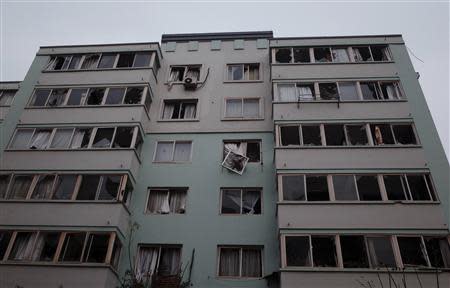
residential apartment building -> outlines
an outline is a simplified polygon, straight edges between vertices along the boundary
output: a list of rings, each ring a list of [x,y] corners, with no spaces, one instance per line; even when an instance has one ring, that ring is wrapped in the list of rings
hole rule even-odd
[[[182,34],[163,35],[160,43],[145,43],[41,47],[24,80],[20,83],[0,82],[1,123],[0,228],[0,287],[116,287],[129,277],[154,287],[303,287],[397,287],[450,287],[449,213],[449,166],[401,36],[396,35],[334,37],[274,38],[272,32],[254,32]]]

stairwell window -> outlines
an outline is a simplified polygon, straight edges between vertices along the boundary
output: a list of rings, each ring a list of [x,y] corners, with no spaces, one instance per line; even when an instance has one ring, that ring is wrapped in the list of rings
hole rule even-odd
[[[154,162],[160,162],[165,163],[174,162],[172,163],[181,162],[189,162],[191,158],[192,141],[157,141],[156,146],[154,158]]]
[[[258,63],[252,63],[248,64],[228,64],[227,67],[227,81],[256,81],[260,80],[260,64]]]
[[[239,278],[257,278],[262,277],[262,251],[263,251],[261,247],[244,246],[219,246],[218,248],[219,256],[218,277]]]
[[[197,108],[197,104],[198,100],[164,100],[162,115],[162,119],[166,120],[187,119],[196,119]]]
[[[261,118],[260,103],[260,98],[229,98],[225,100],[225,118],[250,119]]]
[[[146,210],[147,213],[158,214],[184,214],[186,211],[186,204],[187,188],[179,188],[176,187],[172,188],[153,188],[149,189],[149,193]]]

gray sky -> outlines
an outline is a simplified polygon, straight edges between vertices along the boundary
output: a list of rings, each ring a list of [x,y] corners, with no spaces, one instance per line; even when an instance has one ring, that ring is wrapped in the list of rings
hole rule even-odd
[[[385,1],[381,3],[367,2],[348,2],[318,1],[298,3],[278,2],[253,3],[195,2],[188,3],[181,1],[152,2],[148,1],[94,1],[81,3],[76,1],[24,1],[0,0],[0,81],[22,80],[30,66],[39,46],[56,45],[159,41],[162,33],[180,33],[273,30],[276,37],[351,35],[372,34],[402,34],[408,47],[425,63],[420,62],[410,54],[416,71],[420,72],[420,82],[448,157],[449,151],[449,2],[413,2]]]

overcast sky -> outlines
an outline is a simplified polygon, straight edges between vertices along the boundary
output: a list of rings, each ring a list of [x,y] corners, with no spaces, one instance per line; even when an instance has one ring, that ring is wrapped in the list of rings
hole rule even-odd
[[[0,81],[23,80],[39,46],[56,45],[160,41],[161,34],[168,33],[220,32],[235,31],[273,30],[275,37],[351,35],[372,34],[403,34],[406,44],[423,63],[410,54],[416,70],[421,73],[420,82],[446,152],[449,156],[449,3],[445,1],[435,2],[428,1],[424,2],[412,1],[407,2],[389,1],[378,3],[371,1],[348,2],[317,1],[298,3],[278,2],[252,3],[197,2],[183,3],[179,1],[90,1],[32,1],[20,1],[0,0],[0,19],[1,23],[0,48]]]

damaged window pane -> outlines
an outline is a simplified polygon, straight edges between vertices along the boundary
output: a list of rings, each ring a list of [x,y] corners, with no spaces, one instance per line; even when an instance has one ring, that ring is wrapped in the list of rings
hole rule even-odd
[[[117,127],[117,130],[115,135],[113,144],[113,148],[130,148],[134,132],[134,127]]]
[[[34,93],[32,103],[31,101],[30,106],[44,106],[46,103],[51,91],[51,89],[36,89]]]
[[[404,267],[413,266],[427,266],[427,262],[423,253],[421,238],[419,237],[397,237],[399,247]]]
[[[249,158],[245,156],[236,153],[232,151],[229,151],[222,164],[224,167],[236,173],[241,174],[242,174],[248,162]]]
[[[82,178],[81,184],[78,192],[76,200],[95,200],[96,198],[99,182],[100,184],[100,175],[83,175]]]
[[[373,139],[375,145],[391,144],[395,144],[391,128],[392,127],[388,124],[371,124],[370,127]]]
[[[179,82],[183,81],[185,70],[187,68],[183,67],[171,67],[171,70],[169,78],[169,82]]]
[[[77,180],[77,176],[75,175],[59,175],[57,178],[55,185],[54,192],[52,199],[57,200],[70,200],[74,191],[76,182]]]
[[[327,181],[327,177],[325,176],[308,176],[307,174],[306,179],[306,183],[307,195],[308,201],[329,201],[329,194]]]
[[[450,249],[448,241],[445,237],[424,237],[425,245],[429,260],[432,267],[446,268],[450,268]]]
[[[384,268],[388,267],[392,268],[397,267],[390,239],[389,237],[367,237],[367,243],[369,252],[370,262],[372,268]]]
[[[322,48],[314,48],[314,53],[315,61],[318,62],[332,62],[332,58],[330,48],[326,47]]]
[[[339,85],[339,95],[340,99],[344,101],[348,100],[349,101],[356,100],[360,100],[359,97],[356,87],[355,83],[351,82],[340,82]]]
[[[306,199],[304,176],[305,175],[283,175],[282,178],[282,182],[283,200],[286,201],[305,201]]]
[[[365,243],[364,236],[354,236],[346,235],[344,236],[340,236],[340,241],[344,268],[369,268],[369,265],[367,256],[367,252]]]
[[[349,62],[349,58],[348,53],[346,48],[332,48],[332,58],[333,62]]]
[[[327,146],[343,146],[347,145],[346,140],[344,129],[344,125],[336,124],[326,124],[324,126]]]
[[[311,267],[311,254],[309,238],[308,236],[286,236],[286,261],[287,266],[307,267]]]
[[[60,106],[64,103],[68,90],[69,89],[53,89],[47,102],[46,106],[51,106],[49,107],[56,106]]]
[[[77,105],[81,105],[83,101],[84,98],[86,97],[88,89],[71,89],[71,91],[66,105],[70,106]]]
[[[281,145],[284,146],[288,146],[292,145],[295,146],[299,146],[300,144],[300,138],[299,127],[297,126],[282,126],[281,128],[280,126],[281,141]]]
[[[310,59],[309,48],[293,48],[294,60],[295,63],[309,63],[310,61]]]
[[[361,201],[380,201],[382,200],[379,188],[377,177],[376,175],[367,175],[365,176],[356,176],[356,180],[358,189],[359,197]]]
[[[84,243],[86,237],[86,233],[84,232],[79,232],[77,233],[68,233],[65,237],[62,249],[60,256],[59,261],[64,262],[80,262],[83,249]]]
[[[275,59],[277,63],[291,63],[292,59],[291,52],[291,48],[278,48],[280,49],[276,49],[275,55]]]
[[[88,54],[87,56],[86,54],[83,62],[81,66],[81,69],[95,69],[99,60],[100,56],[97,54]]]
[[[125,88],[110,88],[106,97],[105,105],[121,104],[122,102],[125,91]]]
[[[352,175],[334,175],[332,176],[333,180],[333,183],[335,195],[336,200],[358,200],[358,197],[355,183],[354,176]]]
[[[302,130],[302,134],[303,144],[305,146],[321,146],[322,144],[320,129],[320,125],[311,126],[313,125],[303,125],[301,126]]]
[[[388,51],[388,47],[383,45],[379,45],[381,46],[370,46],[374,62],[375,61],[389,61],[390,59],[389,53]]]
[[[257,190],[248,189],[244,189],[242,195],[242,214],[257,215],[261,214],[261,191]]]
[[[126,93],[124,103],[125,104],[140,104],[143,94],[144,87],[128,87]]]
[[[113,68],[114,66],[115,60],[117,55],[115,54],[103,54],[99,62],[98,67],[98,68],[102,69],[107,68]]]
[[[366,126],[364,125],[345,125],[346,131],[347,131],[348,141],[350,145],[369,145],[366,130]]]
[[[97,128],[97,130],[92,144],[92,148],[110,148],[115,128]]]
[[[237,189],[225,189],[223,190],[222,191],[222,206],[221,213],[224,214],[240,214],[241,212],[241,190]]]
[[[398,144],[408,145],[412,145],[417,144],[415,134],[411,125],[407,124],[402,124],[404,125],[392,125],[392,128],[394,132],[394,134]]]
[[[73,149],[80,149],[87,148],[89,144],[90,139],[92,132],[92,128],[76,128],[72,140],[70,147]]]
[[[406,200],[407,198],[407,188],[406,183],[403,176],[401,175],[384,175],[383,177],[387,195],[389,200]]]
[[[246,155],[249,159],[249,162],[254,162],[252,163],[259,162],[260,162],[260,142],[247,142],[247,149],[245,157]]]
[[[151,52],[137,52],[135,56],[135,60],[133,66],[134,67],[149,67],[151,59]]]
[[[364,100],[378,100],[382,97],[380,97],[381,93],[376,82],[360,82],[360,84],[362,95]]]
[[[127,68],[132,67],[134,58],[134,53],[120,53],[117,65],[118,68]]]
[[[173,160],[176,162],[186,162],[190,160],[191,152],[191,142],[176,142],[175,145]]]
[[[362,62],[373,61],[373,60],[370,49],[368,46],[364,46],[362,47],[353,47],[354,57],[356,62]]]
[[[113,200],[117,199],[117,196],[121,181],[122,177],[119,175],[103,175],[102,179],[102,186],[101,184],[98,200]]]
[[[313,253],[313,259],[314,267],[336,267],[337,265],[336,253],[335,242],[334,236],[311,236],[312,247]]]
[[[86,103],[88,105],[99,105],[102,103],[103,97],[105,93],[106,88],[92,88],[94,89],[90,89]]]
[[[406,177],[409,185],[410,193],[411,191],[411,196],[413,200],[431,200],[430,196],[424,176],[425,175],[407,175]]]
[[[323,100],[333,100],[338,99],[338,91],[336,83],[319,83],[319,88],[320,98]]]

